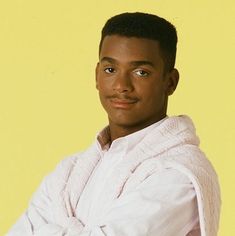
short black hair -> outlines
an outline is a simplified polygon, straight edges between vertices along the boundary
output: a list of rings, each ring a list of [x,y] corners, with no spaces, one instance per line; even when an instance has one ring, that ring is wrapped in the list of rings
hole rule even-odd
[[[127,12],[128,13],[123,13],[112,17],[106,22],[102,30],[100,43],[99,46],[99,53],[101,50],[102,44],[105,37],[106,36],[114,35],[118,35],[128,37],[133,37],[150,39],[158,41],[160,46],[161,51],[165,64],[165,70],[170,71],[174,68],[176,55],[177,43],[177,34],[175,26],[168,21],[156,15],[146,13],[138,12],[131,13]]]

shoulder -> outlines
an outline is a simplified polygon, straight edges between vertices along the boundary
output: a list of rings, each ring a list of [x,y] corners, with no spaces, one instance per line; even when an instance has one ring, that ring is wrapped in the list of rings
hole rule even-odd
[[[44,182],[46,182],[47,187],[49,192],[53,195],[53,193],[57,193],[63,191],[70,180],[73,176],[74,169],[75,171],[77,167],[77,166],[81,166],[82,169],[84,161],[84,160],[89,159],[90,156],[93,156],[91,152],[95,150],[94,145],[91,145],[88,149],[82,152],[79,152],[72,155],[66,157],[58,163],[54,170],[48,175],[45,177]]]
[[[76,154],[69,156],[66,157],[57,164],[54,170],[49,173],[49,174],[45,176],[42,182],[41,186],[48,194],[48,195],[52,197],[53,196],[57,193],[61,191],[67,183],[70,175],[80,155],[78,152],[77,154]]]
[[[201,190],[207,188],[208,184],[218,191],[218,179],[215,170],[210,162],[200,150],[198,147],[189,147],[181,148],[181,150],[172,150],[162,154],[155,157],[149,158],[143,161],[136,169],[129,180],[129,185],[134,186],[144,181],[148,178],[153,179],[158,182],[164,180],[168,181],[177,182],[181,179],[189,183],[193,183],[194,187],[198,186]]]
[[[186,174],[192,179],[192,178],[196,178],[200,182],[209,179],[213,181],[217,181],[217,175],[215,170],[213,166],[210,161],[200,149],[196,146],[188,145],[184,145],[186,146],[182,146],[180,150],[178,148],[177,152],[174,152],[174,148],[172,151],[168,152],[168,155],[164,157],[162,161],[163,165],[167,168],[170,167],[178,170]]]

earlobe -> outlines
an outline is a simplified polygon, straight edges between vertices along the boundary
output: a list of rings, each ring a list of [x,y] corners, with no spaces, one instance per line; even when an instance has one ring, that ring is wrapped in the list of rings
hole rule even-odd
[[[167,92],[168,96],[172,95],[176,89],[178,84],[179,78],[179,73],[177,69],[173,69],[169,74],[168,77],[168,81]]]

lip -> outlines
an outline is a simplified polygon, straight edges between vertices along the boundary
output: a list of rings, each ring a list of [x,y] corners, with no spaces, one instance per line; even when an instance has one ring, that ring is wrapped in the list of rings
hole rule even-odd
[[[134,99],[126,99],[112,98],[111,100],[110,98],[111,105],[115,108],[125,109],[129,109],[138,101]]]

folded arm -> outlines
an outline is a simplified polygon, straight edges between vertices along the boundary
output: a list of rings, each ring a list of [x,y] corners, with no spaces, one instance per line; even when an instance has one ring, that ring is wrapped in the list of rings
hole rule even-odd
[[[149,177],[133,191],[122,195],[119,199],[115,200],[111,207],[105,215],[105,216],[98,220],[96,225],[85,227],[80,235],[83,236],[105,236],[116,236],[120,235],[125,236],[140,236],[144,235],[153,236],[157,235],[160,236],[180,236],[187,235],[192,230],[198,227],[198,214],[196,194],[192,184],[188,177],[176,170],[170,169],[166,169]]]
[[[198,214],[196,196],[193,186],[188,177],[176,170],[170,169],[166,169],[150,176],[135,189],[129,192],[124,193],[117,199],[113,203],[101,218],[97,217],[96,223],[92,225],[88,223],[84,225],[80,220],[74,217],[67,215],[63,225],[53,222],[53,214],[51,206],[53,200],[48,194],[47,178],[45,179],[33,198],[28,209],[6,236],[29,236],[33,235],[40,236],[108,236],[116,236],[120,235],[125,236],[142,236],[146,235],[150,236],[159,235],[170,236],[185,235],[197,225],[198,219]]]

